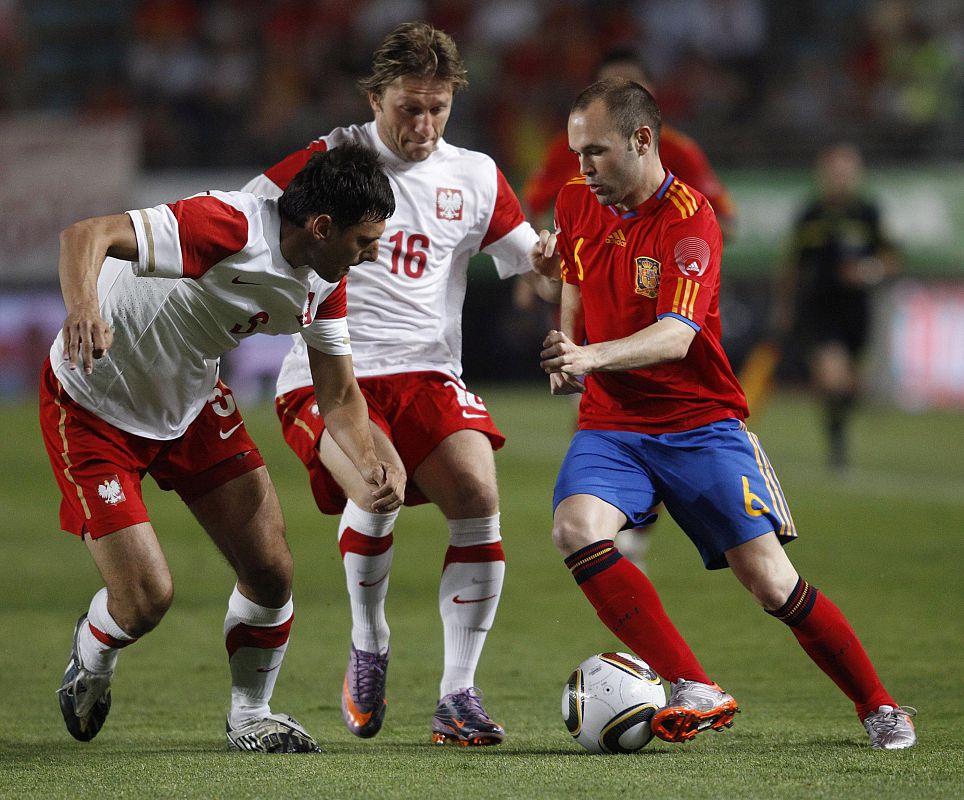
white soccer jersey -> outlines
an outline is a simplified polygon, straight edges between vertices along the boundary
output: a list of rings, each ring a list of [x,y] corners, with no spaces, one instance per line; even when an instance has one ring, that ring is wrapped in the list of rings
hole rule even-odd
[[[378,262],[355,267],[348,277],[349,326],[356,375],[365,376],[431,370],[461,375],[462,313],[470,257],[481,250],[492,256],[501,279],[530,271],[529,253],[539,238],[524,218],[518,199],[490,157],[440,141],[437,150],[423,162],[405,162],[385,146],[372,123],[338,129],[293,154],[247,184],[244,190],[276,198],[314,153],[353,141],[377,150],[383,161],[396,198],[396,209],[380,239]],[[278,382],[278,395],[311,383],[304,344],[296,340],[283,365]]]
[[[120,429],[152,439],[167,440],[181,436],[210,397],[217,380],[219,357],[251,334],[300,334],[309,345],[331,355],[349,355],[345,283],[329,284],[308,267],[293,268],[280,253],[279,233],[281,222],[276,201],[238,192],[209,192],[176,203],[128,212],[136,230],[138,257],[136,264],[107,258],[97,283],[101,314],[113,330],[113,346],[103,358],[95,360],[92,375],[70,370],[63,358],[63,337],[58,335],[50,351],[51,366],[67,392],[80,405]]]

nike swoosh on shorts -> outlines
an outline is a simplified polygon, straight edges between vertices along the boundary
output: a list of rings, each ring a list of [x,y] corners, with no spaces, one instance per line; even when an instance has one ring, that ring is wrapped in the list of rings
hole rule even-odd
[[[245,423],[241,422],[226,431],[219,431],[220,439],[224,440],[228,439],[235,432]]]

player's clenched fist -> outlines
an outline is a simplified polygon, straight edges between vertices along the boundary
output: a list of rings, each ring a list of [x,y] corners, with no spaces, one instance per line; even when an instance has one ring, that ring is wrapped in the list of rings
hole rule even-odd
[[[568,394],[585,392],[585,387],[575,376],[587,374],[592,369],[587,348],[575,345],[564,332],[553,330],[548,333],[543,343],[544,348],[541,353],[541,366],[550,376],[550,387],[553,394]]]

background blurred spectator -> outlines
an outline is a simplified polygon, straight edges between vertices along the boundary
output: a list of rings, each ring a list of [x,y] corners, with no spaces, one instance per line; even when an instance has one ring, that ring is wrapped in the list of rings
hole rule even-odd
[[[4,73],[0,106],[10,112],[47,109],[133,115],[142,125],[144,167],[241,166],[269,161],[305,139],[308,132],[346,123],[366,113],[364,100],[353,84],[363,67],[359,56],[401,19],[423,18],[455,35],[465,54],[474,91],[452,121],[454,139],[492,154],[516,180],[532,169],[549,138],[561,127],[559,112],[589,80],[600,53],[617,46],[634,46],[652,68],[655,88],[668,118],[702,143],[716,165],[803,163],[818,144],[849,137],[873,160],[914,156],[945,159],[964,156],[964,141],[955,133],[962,119],[964,9],[954,0],[812,0],[788,4],[769,0],[501,0],[479,4],[464,0],[119,0],[0,0],[0,65]]]

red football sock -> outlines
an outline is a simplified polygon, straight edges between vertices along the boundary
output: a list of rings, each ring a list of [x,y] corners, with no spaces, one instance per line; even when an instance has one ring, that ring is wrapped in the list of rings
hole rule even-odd
[[[786,604],[779,609],[767,612],[787,624],[807,654],[834,682],[855,705],[858,716],[861,720],[882,705],[898,706],[883,686],[865,650],[846,618],[838,608],[815,588],[800,578]]]
[[[610,540],[601,540],[574,553],[566,559],[566,565],[606,626],[633,652],[648,663],[664,680],[675,681],[681,678],[708,684],[712,683],[695,656],[666,614],[654,586],[638,568],[622,556]]]

